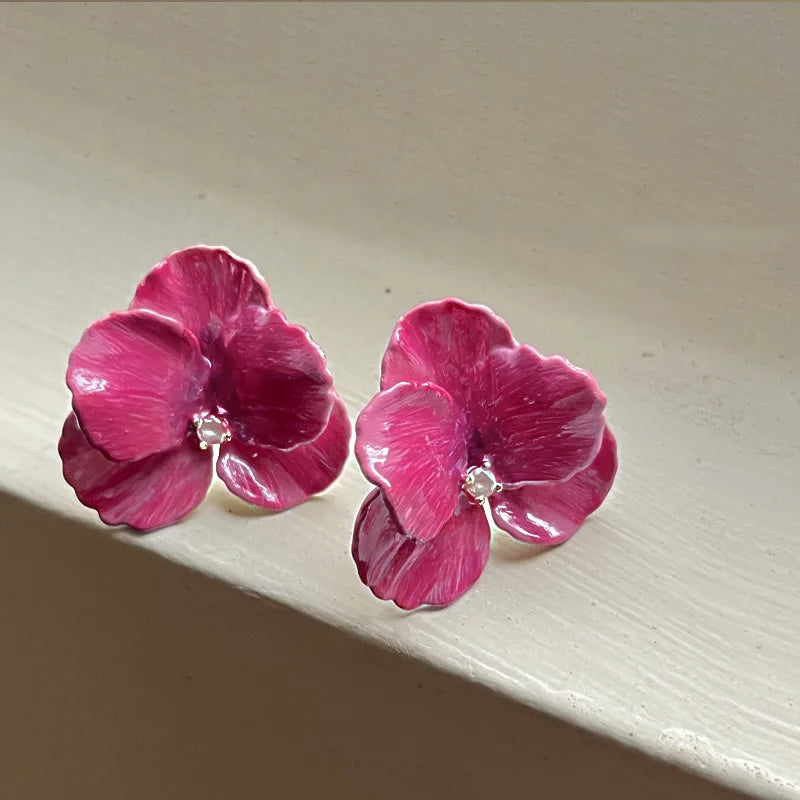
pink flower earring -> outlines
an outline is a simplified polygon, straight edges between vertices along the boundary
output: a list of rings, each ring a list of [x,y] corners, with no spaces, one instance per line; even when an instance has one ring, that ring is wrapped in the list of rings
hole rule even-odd
[[[59,445],[64,475],[82,504],[95,509],[107,525],[126,524],[143,532],[171,524],[189,514],[204,498],[212,481],[214,446],[220,451],[215,470],[231,492],[248,502],[270,509],[286,510],[328,487],[342,471],[348,452],[350,425],[344,405],[334,390],[323,354],[304,328],[289,323],[271,301],[267,285],[254,266],[221,247],[194,246],[175,252],[154,268],[139,285],[129,310],[111,314],[90,326],[70,355],[67,376],[73,408],[64,425]]]
[[[490,541],[489,511],[497,527],[521,541],[539,546],[564,543],[602,502],[611,488],[617,468],[616,442],[604,419],[606,400],[591,375],[558,356],[544,357],[531,347],[516,343],[507,324],[487,308],[448,298],[416,307],[398,321],[382,361],[380,391],[363,410],[356,423],[356,456],[364,474],[377,488],[365,499],[355,523],[352,552],[361,579],[378,598],[391,600],[404,609],[452,603],[477,581],[488,560]]]

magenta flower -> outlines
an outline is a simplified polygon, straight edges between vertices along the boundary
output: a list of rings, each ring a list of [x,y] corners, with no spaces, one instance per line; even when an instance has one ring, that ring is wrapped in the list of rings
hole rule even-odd
[[[326,488],[340,473],[347,458],[350,426],[343,402],[336,396],[323,354],[304,328],[290,324],[271,302],[268,287],[255,268],[223,247],[194,246],[173,253],[151,271],[139,285],[129,310],[112,314],[90,326],[70,355],[67,378],[74,409],[65,422],[59,446],[64,476],[82,503],[96,510],[107,525],[125,524],[143,531],[175,523],[202,502],[213,478],[214,446],[218,446],[217,473],[233,494],[264,508],[280,510],[291,507]]]
[[[378,487],[364,501],[355,524],[352,552],[362,581],[380,598],[392,600],[402,608],[450,604],[479,578],[489,558],[490,538],[487,506],[496,525],[519,540],[541,546],[564,543],[604,500],[616,473],[616,442],[604,420],[605,398],[590,375],[559,356],[544,357],[531,347],[516,343],[507,324],[487,308],[448,299],[419,305],[398,321],[382,362],[381,389],[360,414],[356,424],[356,456],[366,477]]]

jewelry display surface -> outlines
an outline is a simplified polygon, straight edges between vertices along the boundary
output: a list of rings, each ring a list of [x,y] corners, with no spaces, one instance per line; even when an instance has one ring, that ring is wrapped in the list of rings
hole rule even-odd
[[[797,489],[800,466],[800,327],[798,323],[800,140],[800,8],[708,5],[432,5],[8,4],[0,6],[0,249],[4,284],[0,307],[3,438],[0,489],[104,537],[113,537],[329,624],[341,631],[497,691],[524,705],[761,797],[800,798],[800,548]],[[174,249],[198,242],[221,242],[255,262],[289,320],[313,332],[352,420],[377,392],[382,354],[394,321],[417,304],[451,295],[498,310],[519,339],[546,353],[562,353],[593,374],[609,400],[608,421],[619,446],[620,468],[608,500],[563,547],[539,551],[506,535],[491,539],[491,566],[471,590],[444,611],[406,613],[375,599],[359,580],[350,552],[354,516],[370,488],[352,456],[334,488],[281,514],[257,513],[219,486],[182,523],[144,535],[106,529],[63,482],[56,446],[70,398],[63,379],[67,357],[89,322],[126,306],[143,270]]]

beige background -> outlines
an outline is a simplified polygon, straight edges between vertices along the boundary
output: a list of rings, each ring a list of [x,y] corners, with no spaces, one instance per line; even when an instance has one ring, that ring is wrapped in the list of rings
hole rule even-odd
[[[3,451],[0,484],[8,493],[2,529],[4,674],[8,695],[2,777],[19,797],[47,797],[146,785],[178,764],[194,796],[220,796],[215,779],[287,780],[290,744],[276,743],[268,712],[273,698],[304,778],[312,759],[331,788],[353,778],[316,730],[303,752],[280,676],[296,679],[303,717],[367,747],[371,766],[429,756],[428,730],[463,737],[469,708],[477,741],[487,730],[485,769],[459,775],[462,785],[503,787],[516,767],[549,779],[545,759],[616,793],[621,774],[687,797],[681,777],[648,779],[644,753],[763,796],[800,797],[800,607],[797,509],[800,331],[797,320],[800,198],[800,8],[793,5],[88,5],[0,5],[0,227]],[[119,546],[76,501],[60,477],[54,442],[69,401],[62,381],[67,354],[88,322],[126,304],[142,273],[171,249],[198,241],[225,243],[260,266],[279,305],[322,343],[352,414],[375,392],[379,357],[396,316],[418,301],[450,294],[489,304],[509,320],[518,338],[592,369],[607,394],[622,456],[620,478],[608,503],[568,545],[542,555],[500,538],[479,586],[451,609],[407,615],[374,600],[358,582],[348,554],[351,521],[367,487],[352,463],[333,492],[290,513],[266,517],[251,513],[217,490],[185,524],[134,541],[183,567]],[[331,661],[329,683],[315,683],[303,627]],[[381,750],[371,712],[385,722],[387,709],[406,718]],[[412,702],[419,669],[451,699]],[[472,741],[452,750],[447,764],[476,765],[481,749]],[[216,722],[229,713],[246,743],[240,754]],[[216,671],[205,664],[216,643],[237,656]],[[383,671],[398,675],[396,696],[379,680]],[[625,750],[587,738],[586,730],[627,745]],[[506,746],[521,738],[529,743],[512,761]],[[188,600],[180,575],[202,587]],[[336,726],[355,708],[346,736]],[[210,574],[238,591],[192,575]]]

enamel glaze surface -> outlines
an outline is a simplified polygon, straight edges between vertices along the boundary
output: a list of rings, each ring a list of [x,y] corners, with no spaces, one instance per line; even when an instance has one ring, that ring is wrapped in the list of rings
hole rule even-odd
[[[75,412],[90,441],[110,458],[120,461],[138,459],[174,448],[184,440],[187,430],[187,422],[205,403],[205,389],[210,371],[194,337],[169,320],[143,311],[115,313],[91,325],[70,355],[67,379]]]
[[[800,328],[797,323],[800,198],[799,8],[792,4],[215,4],[11,3],[0,6],[0,197],[2,490],[93,530],[65,523],[60,553],[31,547],[22,591],[4,609],[61,603],[57,572],[54,559],[83,563],[87,542],[114,537],[334,626],[345,637],[366,640],[442,670],[445,697],[454,673],[512,698],[536,720],[550,715],[623,744],[630,775],[647,754],[762,798],[800,798],[800,617],[797,483],[800,472]],[[222,241],[258,264],[289,321],[306,325],[323,349],[353,419],[379,389],[379,358],[396,319],[425,299],[456,295],[501,311],[518,339],[590,369],[609,398],[608,419],[619,444],[620,471],[607,501],[562,548],[535,548],[495,534],[490,563],[475,586],[443,612],[404,614],[364,589],[349,551],[352,518],[371,489],[352,458],[333,490],[282,515],[238,516],[226,492],[215,490],[183,523],[141,538],[105,529],[64,482],[54,444],[71,401],[62,380],[69,353],[89,323],[127,305],[143,272],[176,247],[202,241]],[[151,651],[140,654],[167,692],[179,684],[188,708],[187,739],[154,752],[138,741],[72,749],[90,780],[98,763],[135,797],[127,779],[162,766],[175,747],[196,755],[191,722],[211,704],[226,710],[232,686],[209,660],[206,684],[186,685]],[[165,594],[186,600],[164,631],[192,616],[196,630],[225,626],[222,650],[242,654],[243,669],[257,672],[247,642],[274,651],[236,615],[246,600],[217,607],[212,617],[182,585]],[[76,727],[35,726],[22,684],[9,684],[9,701],[22,697],[13,735],[25,757],[79,786],[82,773],[47,749]],[[473,758],[448,761],[469,790],[468,776],[503,765],[540,763],[554,742],[502,756],[479,735]],[[247,777],[241,757],[209,747],[203,775]],[[119,666],[99,636],[96,649],[112,705],[118,694]],[[60,681],[80,660],[64,632],[64,650],[46,650]],[[143,582],[158,560],[110,543],[96,549],[139,564]],[[700,781],[693,792],[654,782],[656,796],[707,800]],[[417,737],[431,775],[439,748],[424,735]],[[16,527],[5,524],[3,555],[21,551]],[[328,696],[311,668],[309,710]],[[595,764],[564,758],[556,761],[592,777]],[[481,717],[463,709],[473,732]],[[247,718],[261,731],[267,714]],[[334,749],[327,763],[345,763]]]
[[[261,446],[236,439],[222,450],[216,466],[217,474],[234,494],[251,503],[270,509],[282,510],[295,506],[330,486],[343,470],[349,451],[351,428],[346,408],[341,400],[337,398],[331,411],[330,418],[323,432],[312,441],[287,450],[274,447]]]
[[[178,447],[137,460],[113,461],[105,457],[101,451],[90,444],[78,425],[75,415],[71,414],[65,422],[59,446],[65,480],[72,486],[81,503],[96,510],[103,521],[109,525],[126,524],[140,531],[152,530],[178,522],[201,503],[212,481],[212,453],[210,449],[202,450],[189,432]]]
[[[506,322],[485,307],[466,303],[453,297],[445,300],[424,303],[408,311],[396,324],[383,358],[381,369],[381,388],[387,388],[399,382],[431,382],[441,387],[452,396],[460,407],[468,406],[466,396],[474,385],[479,371],[489,351],[496,347],[509,347],[515,344],[511,331]]]
[[[574,534],[589,515],[599,507],[611,488],[617,468],[616,440],[607,426],[604,431],[600,449],[590,465],[562,483],[526,484],[504,487],[502,495],[492,498],[490,505],[493,519],[499,527],[521,541],[544,545],[560,544]]]
[[[425,541],[434,537],[457,508],[462,478],[467,467],[467,445],[464,433],[465,423],[455,403],[443,389],[427,383],[399,383],[379,393],[360,414],[356,426],[356,456],[367,477],[383,489],[386,498],[396,514],[404,530],[412,531],[415,538]]]
[[[218,404],[229,411],[232,427],[241,440],[276,447],[287,448],[306,443],[317,437],[325,428],[334,400],[331,375],[327,370],[322,352],[314,343],[303,327],[289,324],[280,311],[250,306],[244,314],[238,330],[227,345],[225,382],[218,390]]]
[[[490,529],[482,508],[462,497],[455,513],[451,514],[438,534],[427,542],[409,538],[398,525],[380,490],[375,490],[365,500],[357,518],[352,545],[352,553],[361,579],[379,598],[393,600],[401,609],[413,609],[425,604],[437,606],[448,605],[460,597],[480,577],[489,557]]]
[[[269,308],[271,304],[268,286],[255,267],[249,262],[238,257],[226,248],[197,245],[174,252],[151,270],[136,289],[131,308],[146,308],[174,319],[194,334],[200,342],[205,353],[210,359],[222,341],[238,328],[240,317],[247,307],[251,305]]]
[[[489,462],[502,483],[543,482],[563,481],[589,464],[599,448],[604,424],[605,398],[590,375],[573,367],[562,357],[543,358],[531,346],[493,349],[485,360],[471,404],[475,440],[482,460]]]

